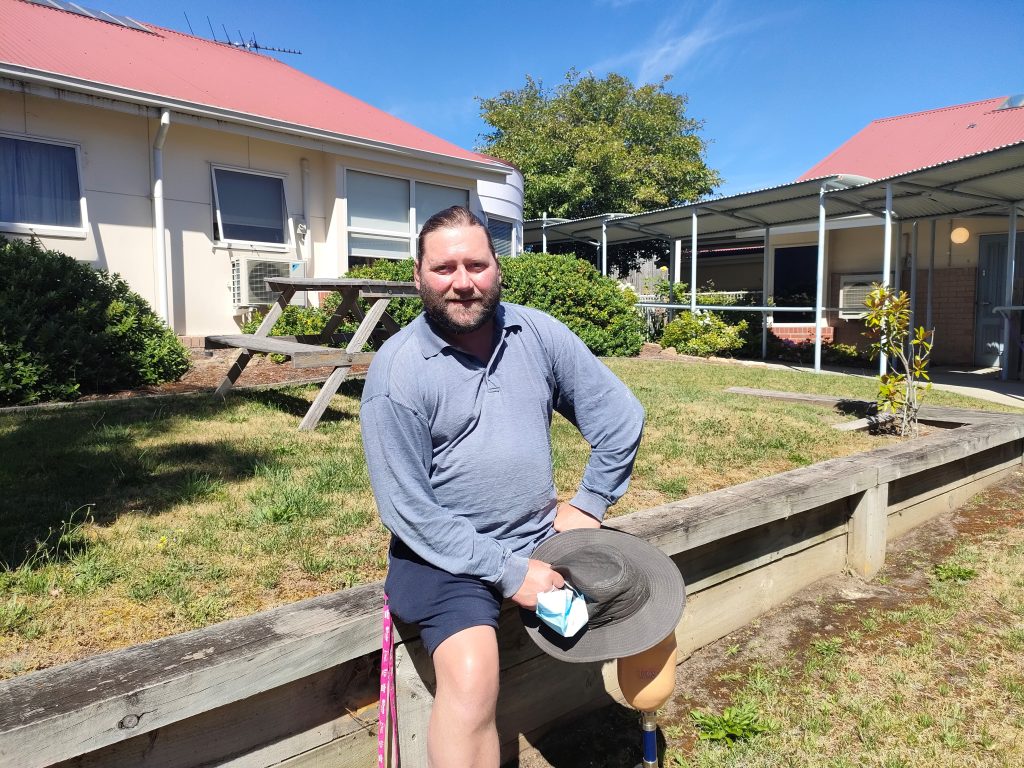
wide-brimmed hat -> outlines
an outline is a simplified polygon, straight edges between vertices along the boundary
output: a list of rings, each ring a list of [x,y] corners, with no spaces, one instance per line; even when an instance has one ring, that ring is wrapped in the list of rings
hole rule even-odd
[[[668,556],[641,538],[610,529],[576,529],[557,534],[540,545],[530,557],[550,564],[570,584],[585,596],[589,618],[587,625],[572,637],[563,637],[539,620],[535,612],[521,608],[521,616],[527,632],[537,645],[548,654],[568,662],[595,662],[631,656],[651,648],[673,632],[682,615],[685,604],[685,586],[678,568]]]

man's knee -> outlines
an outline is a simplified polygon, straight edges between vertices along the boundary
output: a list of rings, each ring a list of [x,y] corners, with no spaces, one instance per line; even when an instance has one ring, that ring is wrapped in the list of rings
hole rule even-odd
[[[486,720],[492,717],[498,690],[498,652],[495,630],[488,626],[478,626],[463,630],[448,638],[439,645],[433,656],[438,695],[446,697],[450,705]]]

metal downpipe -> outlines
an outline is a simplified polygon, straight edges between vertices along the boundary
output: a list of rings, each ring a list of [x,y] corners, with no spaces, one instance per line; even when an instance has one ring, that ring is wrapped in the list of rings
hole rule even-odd
[[[168,289],[168,265],[165,238],[165,225],[163,183],[163,149],[170,123],[170,111],[164,108],[161,113],[159,129],[153,145],[153,169],[154,173],[153,190],[154,230],[155,243],[154,256],[155,285],[157,312],[167,325],[171,325]]]

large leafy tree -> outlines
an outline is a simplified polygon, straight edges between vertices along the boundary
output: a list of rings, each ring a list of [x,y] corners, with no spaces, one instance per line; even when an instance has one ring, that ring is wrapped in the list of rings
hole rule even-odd
[[[505,91],[495,98],[479,99],[482,117],[495,130],[484,135],[480,150],[518,166],[526,180],[525,217],[552,216],[574,218],[609,212],[637,212],[693,201],[711,192],[722,181],[718,173],[705,164],[706,141],[699,135],[703,122],[686,116],[687,96],[666,91],[669,75],[659,83],[635,87],[627,77],[611,73],[604,79],[570,70],[562,84],[552,90],[528,75],[523,89]]]

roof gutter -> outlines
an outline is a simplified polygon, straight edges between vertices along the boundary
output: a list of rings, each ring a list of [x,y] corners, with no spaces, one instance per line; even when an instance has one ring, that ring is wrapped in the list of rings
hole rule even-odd
[[[159,128],[153,146],[153,202],[155,247],[154,251],[157,307],[159,315],[169,327],[170,325],[168,282],[168,265],[166,249],[163,185],[163,149],[170,124],[170,111],[164,108],[161,114]]]
[[[4,62],[0,64],[0,76],[23,80],[59,89],[71,90],[109,99],[126,101],[162,110],[167,110],[281,132],[354,148],[368,149],[398,157],[407,157],[430,162],[441,162],[478,172],[507,176],[512,169],[505,163],[476,161],[435,152],[394,145],[354,136],[296,124],[285,121],[163,96],[156,95],[114,85],[99,83],[58,73],[53,73]]]

